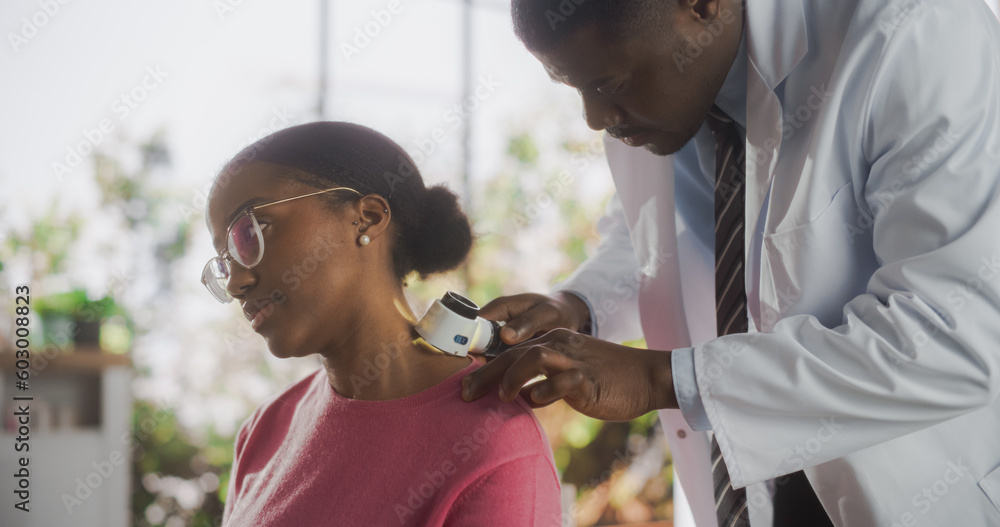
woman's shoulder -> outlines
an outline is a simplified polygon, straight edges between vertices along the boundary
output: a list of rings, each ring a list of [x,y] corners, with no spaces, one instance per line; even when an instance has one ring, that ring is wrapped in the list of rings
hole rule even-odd
[[[448,457],[451,468],[465,474],[460,483],[461,490],[448,514],[449,523],[461,525],[485,513],[511,518],[513,525],[559,525],[548,520],[560,518],[559,497],[560,482],[551,446],[532,408],[519,396],[509,403],[501,400],[497,390],[491,390],[488,394],[472,402],[465,402],[459,391],[444,410],[454,417]],[[497,499],[497,495],[511,497],[517,500]]]
[[[450,428],[457,437],[453,451],[457,453],[477,452],[481,449],[486,449],[492,456],[509,460],[528,455],[543,453],[551,455],[551,447],[542,427],[530,406],[519,397],[509,403],[500,399],[497,391],[493,390],[481,398],[471,402],[464,401],[460,390],[456,390],[454,397],[448,399],[442,409],[452,424]],[[466,375],[480,366],[478,364],[463,372]]]

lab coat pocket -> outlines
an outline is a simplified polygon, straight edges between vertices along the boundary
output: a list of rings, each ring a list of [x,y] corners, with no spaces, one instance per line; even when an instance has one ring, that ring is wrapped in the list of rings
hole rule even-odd
[[[857,234],[851,232],[850,227],[859,214],[853,190],[853,184],[848,182],[837,189],[826,206],[807,223],[776,233],[764,236],[761,258],[760,307],[760,327],[768,332],[779,319],[796,314],[808,314],[816,316],[823,325],[830,327],[841,324],[843,305],[864,291],[865,280],[860,278],[869,276],[874,257],[865,257],[861,253],[871,253],[871,230]]]
[[[985,476],[979,483],[979,487],[983,491],[999,513],[1000,511],[1000,467],[997,467]]]

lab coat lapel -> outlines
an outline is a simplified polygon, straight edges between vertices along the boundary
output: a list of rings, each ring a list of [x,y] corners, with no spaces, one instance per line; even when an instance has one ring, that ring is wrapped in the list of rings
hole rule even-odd
[[[606,152],[619,197],[623,205],[639,270],[642,275],[639,289],[642,325],[647,342],[653,349],[670,349],[690,344],[680,287],[680,277],[677,261],[675,212],[673,204],[674,196],[674,169],[672,156],[657,156],[645,150],[626,146],[619,141],[605,136]]]
[[[782,141],[783,120],[781,103],[773,90],[780,84],[802,59],[808,49],[804,12],[800,0],[754,0],[746,11],[746,27],[748,39],[747,111],[746,162],[746,205],[745,224],[747,233],[754,233],[758,220],[775,172]],[[745,236],[745,255],[749,262],[754,236]],[[768,324],[762,324],[757,311],[753,326],[764,331],[769,330]],[[763,265],[759,272],[767,273]]]
[[[668,350],[692,345],[688,322],[688,306],[683,297],[680,273],[682,265],[689,267],[703,263],[693,254],[682,254],[678,249],[677,225],[674,204],[674,156],[657,156],[643,149],[626,146],[621,141],[605,136],[606,154],[628,225],[641,279],[639,298],[641,325],[649,349]],[[671,451],[675,453],[674,468],[683,484],[690,507],[698,525],[712,525],[715,521],[710,459],[710,445],[706,435],[690,429],[680,411],[667,409],[658,411]],[[709,289],[700,292],[710,297],[715,283],[708,281]]]

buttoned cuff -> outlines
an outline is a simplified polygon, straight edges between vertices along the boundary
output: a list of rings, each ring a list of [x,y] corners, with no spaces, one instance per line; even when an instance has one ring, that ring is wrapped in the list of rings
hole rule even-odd
[[[706,431],[712,428],[709,420],[698,389],[694,360],[694,349],[689,347],[672,350],[671,357],[672,377],[677,401],[683,417],[691,429],[697,431]]]

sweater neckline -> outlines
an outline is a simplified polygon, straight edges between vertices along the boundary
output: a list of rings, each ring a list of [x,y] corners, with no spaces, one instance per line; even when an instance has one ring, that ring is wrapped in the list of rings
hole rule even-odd
[[[328,407],[337,412],[349,412],[353,414],[386,414],[407,411],[450,397],[461,397],[461,380],[481,365],[473,359],[467,366],[432,387],[412,395],[395,399],[379,401],[364,400],[347,398],[337,393],[330,384],[324,368],[317,372],[317,380],[321,385],[323,397],[327,402]]]

